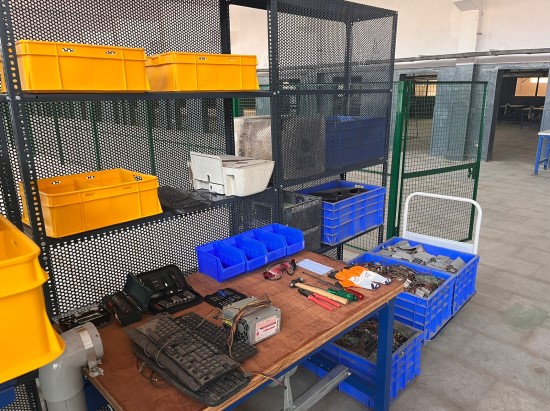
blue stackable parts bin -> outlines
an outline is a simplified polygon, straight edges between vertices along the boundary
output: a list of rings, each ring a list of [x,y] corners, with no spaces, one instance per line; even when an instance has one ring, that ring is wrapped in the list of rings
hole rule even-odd
[[[14,401],[15,401],[16,395],[15,391],[14,386],[16,380],[10,380],[1,384],[0,385],[0,409],[5,407],[9,405]]]
[[[206,274],[220,282],[245,272],[246,268],[246,257],[243,251],[234,247],[224,244],[218,241],[206,244],[196,247],[199,271]]]
[[[336,245],[363,232],[367,231],[384,223],[384,213],[386,189],[381,187],[341,180],[337,180],[321,185],[299,191],[305,194],[311,194],[320,191],[337,188],[352,188],[359,187],[367,189],[368,191],[343,200],[332,203],[323,201],[323,210],[322,243],[330,245]]]
[[[236,236],[220,241],[223,244],[234,247],[243,251],[245,255],[245,271],[250,271],[263,266],[267,263],[267,249],[265,244],[252,238],[241,236]]]
[[[302,231],[298,229],[275,223],[261,228],[257,230],[266,231],[283,236],[286,242],[286,255],[288,256],[297,253],[305,248],[305,244],[304,235]]]
[[[260,268],[268,263],[285,257],[303,250],[305,246],[303,231],[279,224],[272,224],[265,227],[244,232],[238,235],[196,247],[199,271],[221,282],[237,275]]]
[[[338,364],[344,365],[352,372],[351,376],[339,384],[339,390],[349,395],[367,407],[374,408],[374,399],[367,394],[364,388],[366,384],[375,385],[376,373],[376,363],[356,353],[339,346],[335,342],[324,346],[321,351],[302,363],[301,365],[320,378],[324,376],[334,366]],[[421,365],[422,332],[415,330],[415,332],[399,349],[392,353],[390,392],[390,398],[395,399],[400,391],[406,388],[408,384],[421,374]]]
[[[454,316],[476,292],[476,279],[479,260],[479,256],[467,253],[418,242],[398,237],[393,237],[370,251],[376,253],[383,249],[396,244],[402,241],[407,241],[413,246],[421,244],[429,254],[446,256],[452,259],[459,257],[466,263],[457,273],[452,275],[456,277],[453,294],[453,314]],[[401,263],[402,260],[386,257],[396,263]],[[449,275],[450,273],[442,270],[432,269],[435,271]],[[412,263],[416,267],[423,267],[423,265]]]
[[[326,169],[339,169],[343,167],[358,164],[377,159],[383,158],[385,154],[385,146],[386,118],[370,118],[354,116],[334,116],[332,117],[327,117],[325,130],[326,140]]]
[[[437,333],[453,316],[453,293],[456,280],[456,277],[450,274],[436,271],[429,268],[409,263],[405,261],[391,259],[375,254],[367,252],[348,262],[348,264],[380,263],[384,265],[402,265],[412,269],[420,274],[431,275],[445,280],[433,293],[426,298],[420,297],[407,292],[402,292],[396,297],[395,318],[401,322],[407,325],[423,332],[423,343],[433,338]]]
[[[258,229],[257,230],[253,230],[245,232],[236,237],[242,236],[254,239],[261,242],[265,244],[267,251],[267,262],[271,262],[279,259],[285,257],[287,249],[286,239],[280,235],[272,233],[274,232],[265,231]]]

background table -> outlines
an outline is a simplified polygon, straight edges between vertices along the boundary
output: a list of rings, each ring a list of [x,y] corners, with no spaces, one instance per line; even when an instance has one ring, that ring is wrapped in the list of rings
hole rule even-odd
[[[189,284],[202,295],[210,294],[224,287],[230,287],[245,294],[259,297],[266,293],[276,307],[280,308],[282,316],[280,333],[258,344],[258,354],[242,363],[247,371],[260,371],[269,375],[279,375],[293,367],[316,351],[323,345],[353,327],[370,314],[380,309],[379,363],[376,384],[377,410],[387,410],[389,406],[389,386],[393,329],[393,311],[395,296],[403,290],[403,284],[396,282],[373,291],[363,290],[364,300],[347,305],[330,312],[310,301],[289,286],[290,280],[299,276],[303,270],[299,267],[293,277],[285,275],[280,281],[268,281],[263,278],[261,270],[241,275],[221,284],[206,275],[196,273],[187,277]],[[177,410],[196,411],[225,409],[236,405],[253,392],[271,382],[260,376],[254,376],[250,384],[219,407],[206,407],[172,387],[156,388],[143,376],[138,373],[136,359],[131,350],[131,342],[117,322],[99,330],[104,344],[103,376],[89,378],[115,409],[135,411],[146,410]],[[312,252],[304,251],[295,256],[297,261],[307,258],[338,269],[344,268],[344,263]],[[173,315],[178,316],[185,312],[192,311],[204,316],[213,308],[204,302],[197,306]],[[307,284],[323,287],[308,276],[303,276]],[[147,316],[144,321],[152,317]]]
[[[544,169],[548,168],[549,157],[550,153],[550,130],[546,130],[538,133],[539,138],[537,147],[535,164],[534,171],[534,175],[538,175],[538,170],[540,163],[544,163]],[[546,147],[543,152],[544,143],[546,140]],[[541,155],[544,155],[543,160],[541,160]]]

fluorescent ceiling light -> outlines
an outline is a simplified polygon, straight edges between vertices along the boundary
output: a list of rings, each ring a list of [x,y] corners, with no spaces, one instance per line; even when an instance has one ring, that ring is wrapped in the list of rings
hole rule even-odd
[[[474,0],[457,0],[452,3],[461,11],[468,11],[479,10],[479,6],[477,4]]]

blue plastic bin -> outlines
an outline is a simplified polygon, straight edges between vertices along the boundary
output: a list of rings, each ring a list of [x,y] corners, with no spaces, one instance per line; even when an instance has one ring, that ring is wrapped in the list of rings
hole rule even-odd
[[[376,263],[380,263],[384,265],[402,265],[413,269],[420,274],[430,274],[445,280],[429,297],[423,298],[407,292],[402,292],[396,297],[395,318],[401,322],[407,325],[423,332],[423,343],[433,338],[437,333],[453,316],[453,293],[456,277],[447,273],[444,273],[421,266],[411,264],[405,261],[389,259],[385,257],[367,252],[348,262],[350,264],[361,264],[369,262]]]
[[[14,387],[15,380],[11,380],[0,384],[0,409],[5,407],[12,403],[16,399],[16,395]]]
[[[479,260],[479,256],[472,254],[457,251],[428,244],[397,237],[393,237],[375,248],[370,252],[376,253],[383,249],[396,244],[401,241],[407,241],[414,246],[422,244],[426,252],[435,255],[442,255],[453,259],[460,257],[466,264],[455,274],[456,280],[453,292],[453,314],[454,316],[476,292],[476,279]],[[447,274],[451,274],[443,270],[432,269],[435,271]],[[387,257],[396,263],[403,261],[401,260]],[[423,267],[421,264],[410,263],[417,267]]]
[[[356,353],[343,348],[334,343],[325,345],[322,350],[311,358],[300,364],[315,375],[321,378],[336,364],[341,364],[349,368],[353,375],[339,384],[339,390],[349,395],[367,407],[374,408],[374,399],[366,394],[363,387],[367,384],[374,385],[376,377],[376,363]],[[392,354],[391,378],[390,387],[390,398],[395,399],[402,390],[421,373],[421,360],[422,332],[410,328],[414,333],[401,347]]]
[[[221,282],[242,273],[246,271],[246,257],[243,251],[231,246],[229,246],[218,241],[218,242],[209,243],[196,247],[196,252],[198,261],[199,271]]]
[[[236,236],[219,241],[223,244],[237,248],[244,252],[246,260],[246,264],[245,271],[251,271],[264,265],[267,263],[268,254],[265,244],[259,241],[248,237],[240,236]]]
[[[262,227],[258,230],[270,232],[276,234],[283,236],[286,242],[286,256],[291,255],[296,253],[304,249],[305,247],[304,235],[302,231],[298,229],[275,223],[264,227]]]
[[[326,169],[339,169],[353,165],[359,165],[366,162],[384,157],[385,151],[386,118],[371,118],[352,116],[335,116],[326,118],[326,126],[325,130],[326,138]]]
[[[323,210],[322,243],[330,245],[336,245],[354,236],[383,224],[384,220],[384,212],[386,188],[342,180],[338,180],[318,186],[310,188],[300,191],[305,194],[310,194],[319,191],[337,188],[350,188],[359,187],[367,189],[368,191],[340,201],[332,203],[323,201]]]
[[[257,240],[265,244],[267,251],[267,262],[271,262],[281,258],[285,257],[287,250],[287,244],[285,238],[282,236],[268,231],[258,229],[244,232],[237,237],[243,236]]]

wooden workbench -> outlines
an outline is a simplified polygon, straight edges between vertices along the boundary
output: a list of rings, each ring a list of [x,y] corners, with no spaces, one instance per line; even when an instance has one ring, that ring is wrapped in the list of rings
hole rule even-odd
[[[245,370],[258,371],[270,375],[275,375],[298,363],[314,351],[392,299],[403,290],[403,284],[396,282],[373,291],[363,290],[364,300],[347,305],[330,312],[308,300],[295,289],[289,289],[290,279],[302,276],[307,284],[323,287],[311,277],[299,274],[304,270],[299,267],[293,277],[285,276],[279,281],[268,281],[264,279],[261,270],[241,275],[222,283],[200,273],[193,274],[187,278],[192,287],[202,295],[206,295],[225,287],[233,288],[247,295],[259,297],[266,293],[274,305],[281,310],[281,333],[257,344],[258,354],[242,363]],[[247,387],[218,407],[208,407],[199,403],[172,387],[158,388],[152,385],[148,379],[138,373],[136,359],[131,350],[131,341],[124,333],[123,328],[115,322],[109,326],[100,330],[104,348],[103,365],[104,375],[90,379],[116,410],[146,411],[154,410],[161,411],[182,410],[191,411],[224,409],[255,390],[267,381],[264,377],[255,376]],[[298,261],[308,258],[336,269],[342,269],[345,264],[325,256],[305,251],[293,257]],[[193,311],[204,316],[213,308],[204,302],[186,311]],[[146,316],[144,322],[151,317]]]

